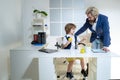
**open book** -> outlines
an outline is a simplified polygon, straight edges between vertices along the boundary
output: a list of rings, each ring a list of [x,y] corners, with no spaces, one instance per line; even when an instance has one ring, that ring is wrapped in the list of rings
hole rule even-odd
[[[100,49],[92,49],[92,52],[97,53],[106,53],[104,50]]]

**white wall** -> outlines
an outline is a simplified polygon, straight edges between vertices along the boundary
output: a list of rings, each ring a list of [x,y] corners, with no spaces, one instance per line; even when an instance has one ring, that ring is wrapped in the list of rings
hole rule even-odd
[[[21,0],[0,0],[0,80],[8,80],[9,70],[9,50],[12,48],[18,47],[17,46],[22,44],[22,31],[23,27],[21,25]]]
[[[29,40],[28,36],[32,33],[30,32],[29,31],[31,27],[31,22],[33,17],[32,12],[34,8],[41,9],[39,10],[44,10],[48,11],[49,1],[50,0],[41,0],[37,1],[33,0],[0,0],[0,80],[8,80],[10,73],[9,75],[10,71],[10,67],[9,58],[10,60],[9,51],[10,49],[15,48],[19,46],[23,45],[23,41],[24,43],[28,43],[28,38]],[[23,39],[24,37],[24,41]]]

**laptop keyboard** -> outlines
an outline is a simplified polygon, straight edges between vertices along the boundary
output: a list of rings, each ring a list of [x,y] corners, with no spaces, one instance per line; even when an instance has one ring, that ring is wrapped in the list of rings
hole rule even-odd
[[[53,53],[58,51],[54,49],[53,49],[40,49],[39,51],[47,53]]]

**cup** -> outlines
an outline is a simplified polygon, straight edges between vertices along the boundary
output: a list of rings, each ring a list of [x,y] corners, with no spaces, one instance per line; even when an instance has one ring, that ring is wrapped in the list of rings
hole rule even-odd
[[[87,51],[86,50],[84,45],[80,45],[79,44],[78,49],[81,54],[83,54]]]
[[[86,52],[85,48],[81,48],[80,51],[81,54],[84,54]]]
[[[36,41],[37,43],[38,39],[38,34],[34,34],[33,37],[34,37],[34,41]]]

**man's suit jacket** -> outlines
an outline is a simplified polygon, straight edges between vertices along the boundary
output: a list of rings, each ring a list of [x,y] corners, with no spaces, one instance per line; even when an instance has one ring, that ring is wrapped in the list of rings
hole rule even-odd
[[[87,18],[86,21],[84,25],[75,33],[76,36],[80,34],[89,28],[92,33],[91,35],[90,42],[93,42],[98,36],[100,38],[103,43],[103,47],[104,46],[108,47],[111,43],[110,44],[111,38],[110,37],[109,26],[108,17],[104,15],[100,14],[98,16],[98,20],[96,26],[96,30],[95,32],[92,28],[92,26],[89,22]]]

